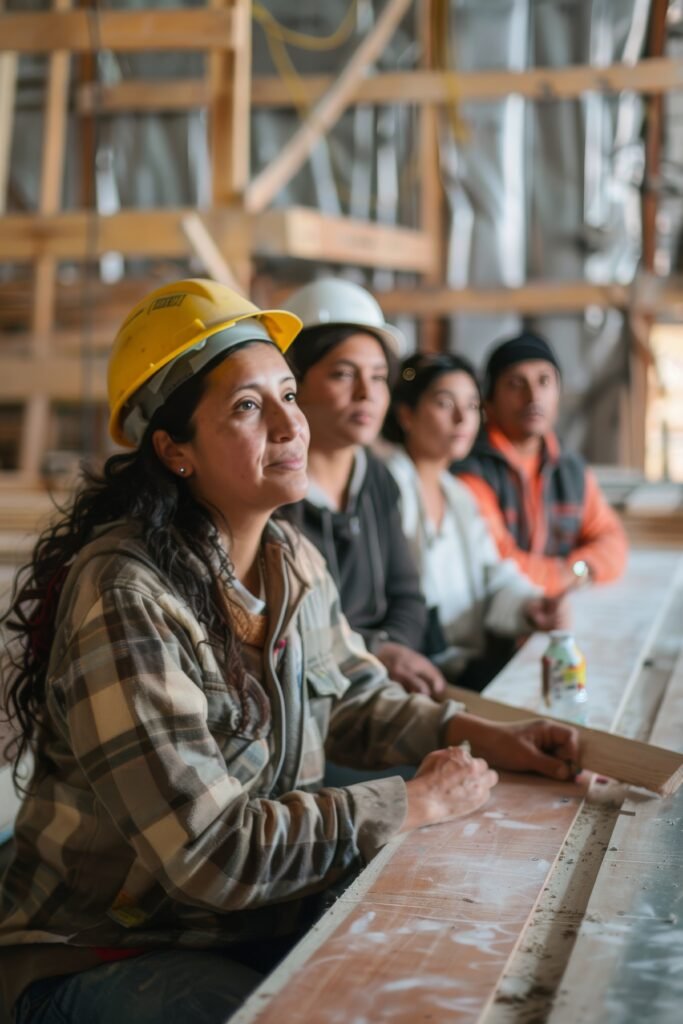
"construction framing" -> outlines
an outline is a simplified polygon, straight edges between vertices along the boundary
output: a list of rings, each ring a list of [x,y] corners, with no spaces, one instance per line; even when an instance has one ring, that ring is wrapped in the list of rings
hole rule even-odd
[[[310,109],[289,142],[269,165],[251,179],[248,164],[251,107],[297,106],[281,79],[251,78],[251,0],[207,0],[205,8],[95,12],[88,0],[54,0],[48,12],[6,13],[0,0],[0,259],[30,268],[32,278],[31,309],[26,330],[3,331],[4,317],[0,317],[0,402],[22,402],[23,414],[18,470],[0,474],[0,482],[37,485],[48,440],[51,406],[56,400],[101,401],[104,395],[104,368],[97,351],[120,310],[115,301],[98,306],[98,326],[87,339],[95,353],[86,375],[79,367],[78,331],[57,327],[59,261],[91,263],[107,252],[164,260],[198,260],[207,274],[250,290],[254,259],[283,257],[391,270],[417,275],[419,286],[381,294],[388,315],[406,314],[421,319],[423,347],[437,349],[442,345],[441,318],[459,311],[569,312],[595,306],[623,308],[641,326],[634,349],[637,366],[642,366],[655,302],[642,303],[643,290],[581,282],[531,283],[519,289],[455,290],[444,287],[444,202],[438,167],[437,115],[444,103],[487,101],[514,93],[545,102],[578,96],[587,91],[639,91],[650,96],[656,112],[665,92],[683,87],[683,63],[664,58],[661,32],[656,33],[647,58],[633,66],[577,67],[509,72],[444,73],[435,69],[432,0],[386,0],[377,21],[335,79],[317,75],[302,79]],[[212,201],[209,209],[127,209],[108,216],[97,215],[90,205],[68,212],[61,208],[67,126],[71,102],[83,121],[120,112],[186,110],[201,106],[208,111]],[[419,225],[411,229],[327,215],[304,207],[270,207],[305,162],[322,135],[330,131],[350,104],[411,104],[419,108]],[[39,207],[31,213],[6,213],[18,56],[43,53],[48,62]],[[132,81],[105,87],[94,81],[93,56],[107,48],[118,52],[197,51],[207,55],[205,76],[196,80]],[[373,65],[403,18],[413,10],[422,48],[421,68],[411,72],[372,74]],[[683,300],[675,287],[655,297],[678,316]],[[655,162],[661,126],[656,119],[648,146],[649,160]],[[650,198],[646,223],[653,223]]]

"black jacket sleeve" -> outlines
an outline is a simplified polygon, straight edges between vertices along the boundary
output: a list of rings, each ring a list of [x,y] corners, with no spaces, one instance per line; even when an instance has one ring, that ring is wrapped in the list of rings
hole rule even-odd
[[[374,504],[376,525],[384,565],[386,608],[384,619],[373,629],[359,629],[371,649],[386,639],[400,643],[419,651],[423,648],[427,622],[427,608],[420,586],[419,575],[402,528],[399,507],[399,493],[397,485],[384,465],[370,455],[367,483]]]

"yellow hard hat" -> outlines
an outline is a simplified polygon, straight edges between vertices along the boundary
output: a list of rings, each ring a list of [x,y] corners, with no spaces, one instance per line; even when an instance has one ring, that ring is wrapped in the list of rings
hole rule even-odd
[[[295,314],[282,310],[261,310],[242,295],[226,286],[208,279],[186,279],[168,284],[154,291],[136,305],[123,323],[116,336],[108,364],[108,394],[110,413],[109,431],[114,441],[126,447],[135,447],[137,441],[126,432],[123,423],[134,401],[133,396],[162,369],[221,331],[224,350],[245,337],[232,340],[226,329],[241,321],[251,318],[262,324],[271,340],[284,353],[301,329],[301,321]]]

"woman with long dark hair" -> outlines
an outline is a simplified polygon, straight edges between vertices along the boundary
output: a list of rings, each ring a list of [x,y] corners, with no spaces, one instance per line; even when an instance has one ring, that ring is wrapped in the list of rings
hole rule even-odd
[[[101,477],[91,476],[60,521],[40,538],[31,564],[20,579],[8,615],[11,644],[6,710],[18,730],[18,753],[32,752],[33,767],[15,829],[14,854],[0,887],[0,982],[7,1016],[18,1024],[208,1023],[225,1021],[268,968],[319,914],[321,892],[348,880],[392,835],[470,812],[482,805],[497,777],[482,757],[492,753],[504,766],[568,777],[577,753],[573,730],[541,721],[515,728],[492,726],[462,712],[461,707],[404,694],[349,630],[322,558],[292,527],[272,520],[275,510],[305,493],[308,426],[296,402],[296,384],[283,356],[300,323],[288,313],[260,310],[231,290],[207,281],[185,280],[159,289],[135,307],[118,334],[108,367],[112,438],[133,450],[110,458]],[[413,782],[395,777],[342,789],[321,789],[325,746],[340,762],[371,767],[423,761]],[[455,747],[467,737],[475,756]]]
[[[448,472],[450,464],[467,456],[481,426],[481,397],[474,368],[466,359],[454,354],[414,354],[402,362],[383,429],[384,438],[396,445],[385,461],[399,488],[402,526],[419,571],[430,614],[428,649],[449,680],[479,690],[496,674],[513,651],[515,641],[531,631],[558,628],[565,621],[565,609],[561,602],[543,599],[543,592],[520,572],[512,560],[501,560],[486,524],[467,488]]]

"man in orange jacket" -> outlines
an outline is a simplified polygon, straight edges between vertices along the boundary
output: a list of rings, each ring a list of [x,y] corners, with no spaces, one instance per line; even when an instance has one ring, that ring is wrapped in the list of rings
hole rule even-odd
[[[591,580],[598,582],[613,580],[624,570],[628,545],[620,521],[603,496],[595,478],[578,455],[562,450],[554,431],[561,392],[561,367],[549,343],[532,332],[526,331],[501,343],[491,354],[485,372],[484,389],[486,424],[469,457],[452,468],[473,491],[503,557],[512,557],[531,580],[543,587],[547,596],[556,596],[575,584]]]

